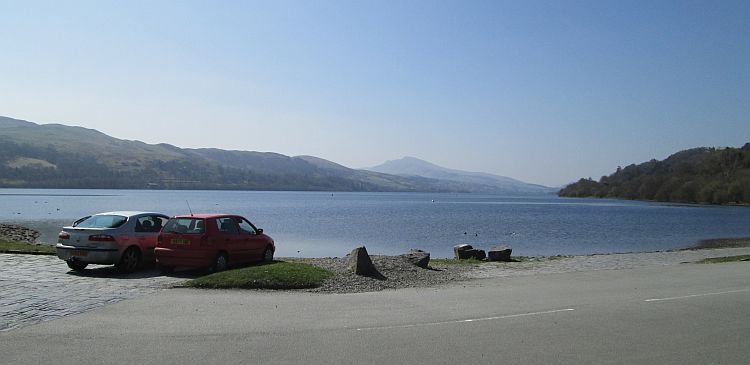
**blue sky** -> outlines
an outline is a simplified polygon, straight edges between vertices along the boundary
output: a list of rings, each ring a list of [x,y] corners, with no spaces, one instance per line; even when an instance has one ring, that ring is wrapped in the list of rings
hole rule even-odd
[[[44,123],[61,123],[93,128],[116,137],[188,147],[212,147],[318,156],[356,169],[409,155],[451,168],[494,173],[555,187],[588,176],[596,178],[614,171],[617,166],[664,158],[675,151],[700,146],[739,146],[750,141],[750,1],[208,1],[53,1],[49,2],[0,0],[0,115]]]

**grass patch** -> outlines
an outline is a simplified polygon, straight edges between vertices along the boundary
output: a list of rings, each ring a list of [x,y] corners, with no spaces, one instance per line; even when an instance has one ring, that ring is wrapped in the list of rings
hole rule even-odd
[[[750,261],[750,255],[741,255],[737,256],[720,257],[712,258],[707,258],[698,262],[699,263],[709,264],[718,263],[734,262],[745,261]]]
[[[323,281],[333,276],[333,273],[324,269],[307,264],[279,261],[272,262],[215,273],[188,281],[186,285],[190,287],[200,288],[223,289],[235,288],[246,289],[299,289],[319,287]]]
[[[51,245],[41,244],[26,243],[14,242],[0,241],[0,253],[28,254],[39,254],[52,255],[56,254],[55,246]]]

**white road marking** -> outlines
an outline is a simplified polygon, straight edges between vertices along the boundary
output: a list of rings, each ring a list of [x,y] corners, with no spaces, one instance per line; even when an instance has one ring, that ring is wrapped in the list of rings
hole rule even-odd
[[[356,331],[375,330],[398,329],[432,326],[451,324],[475,322],[496,320],[514,318],[538,315],[550,314],[573,311],[576,309],[568,308],[566,309],[562,309],[545,311],[525,313],[508,315],[489,317],[468,319],[448,321],[423,323],[403,325],[389,326],[371,327],[357,328]]]
[[[661,298],[655,298],[643,300],[646,302],[653,302],[664,301],[684,299],[689,298],[709,296],[726,294],[743,292],[750,291],[750,287],[745,289],[734,290],[728,291],[718,292],[698,294],[689,295],[673,297]]]

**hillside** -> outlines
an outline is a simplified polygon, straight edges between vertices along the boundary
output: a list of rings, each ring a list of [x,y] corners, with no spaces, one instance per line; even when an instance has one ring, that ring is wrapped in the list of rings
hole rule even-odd
[[[461,192],[470,191],[458,184],[420,177],[408,177],[351,169],[326,160],[311,156],[291,157],[276,153],[245,151],[229,151],[217,149],[185,149],[166,144],[148,144],[138,141],[121,140],[92,129],[54,124],[39,124],[0,116],[0,187],[36,188],[192,189],[265,190],[338,191],[434,191]]]
[[[466,190],[491,193],[512,194],[532,194],[553,193],[555,189],[539,185],[531,184],[507,177],[485,173],[464,171],[445,168],[414,157],[405,157],[401,159],[388,161],[383,164],[370,168],[368,170],[382,173],[407,177],[419,177],[438,180],[459,186]]]
[[[661,161],[653,160],[637,165],[633,164],[624,168],[619,168],[611,175],[602,177],[598,182],[591,179],[581,179],[577,182],[566,187],[559,192],[560,197],[595,197],[661,201],[666,202],[720,204],[750,204],[750,142],[741,148],[696,148],[678,152]]]
[[[166,144],[148,144],[138,141],[121,140],[91,129],[54,124],[43,125],[0,116],[0,187],[53,188],[113,188],[204,189],[360,191],[439,191],[435,183],[350,169],[325,160],[309,157],[291,157],[274,153],[242,151],[227,151],[216,149],[184,149]]]

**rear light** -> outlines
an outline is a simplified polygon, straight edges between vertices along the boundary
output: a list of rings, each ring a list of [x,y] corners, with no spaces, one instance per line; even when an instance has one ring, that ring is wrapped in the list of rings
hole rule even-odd
[[[62,232],[59,232],[58,237],[59,239],[64,240],[70,239],[70,234],[64,231],[60,231]]]
[[[115,241],[114,237],[110,235],[98,234],[100,235],[93,235],[89,236],[89,240],[91,241],[102,242],[110,242]]]

